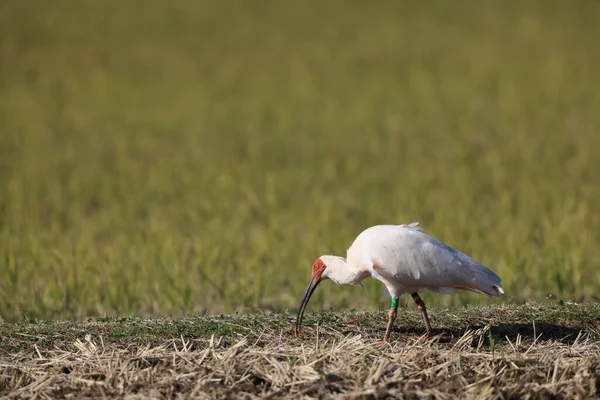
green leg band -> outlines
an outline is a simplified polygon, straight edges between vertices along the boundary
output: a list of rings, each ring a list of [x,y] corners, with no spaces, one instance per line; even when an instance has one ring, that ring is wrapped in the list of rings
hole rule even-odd
[[[396,298],[392,298],[391,303],[391,310],[392,308],[395,312],[398,308],[398,300],[400,299]]]

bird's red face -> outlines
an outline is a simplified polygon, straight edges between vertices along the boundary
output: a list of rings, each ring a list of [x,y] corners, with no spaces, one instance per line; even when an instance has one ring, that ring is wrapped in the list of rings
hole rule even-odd
[[[321,282],[323,273],[327,267],[323,261],[319,258],[313,263],[312,270],[312,275],[307,287],[303,298],[298,311],[296,325],[294,331],[296,337],[300,332],[301,325],[302,323],[302,319],[305,309],[312,294],[316,288],[319,283]]]
[[[315,281],[320,281],[322,277],[322,275],[326,268],[326,266],[323,261],[319,258],[313,263],[312,270],[312,280]]]

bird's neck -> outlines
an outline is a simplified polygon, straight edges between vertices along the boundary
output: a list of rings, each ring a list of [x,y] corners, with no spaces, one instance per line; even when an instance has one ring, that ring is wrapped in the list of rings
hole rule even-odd
[[[369,276],[369,272],[346,261],[348,260],[341,257],[332,257],[328,260],[327,265],[329,270],[327,277],[337,284],[342,286],[359,284],[362,280]]]

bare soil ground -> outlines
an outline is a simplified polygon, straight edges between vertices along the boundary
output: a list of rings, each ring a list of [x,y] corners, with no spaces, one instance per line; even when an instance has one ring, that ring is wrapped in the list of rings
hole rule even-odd
[[[422,333],[422,324],[418,313],[412,310],[400,312],[391,343],[381,345],[386,312],[326,312],[306,314],[303,338],[292,337],[293,313],[226,316],[193,316],[173,318],[125,318],[92,320],[85,322],[53,322],[35,321],[0,325],[0,398],[67,398],[71,397],[164,398],[437,398],[441,399],[462,398],[497,399],[520,398],[600,398],[600,304],[555,303],[445,309],[432,309],[430,313],[440,338],[421,344],[416,337]]]

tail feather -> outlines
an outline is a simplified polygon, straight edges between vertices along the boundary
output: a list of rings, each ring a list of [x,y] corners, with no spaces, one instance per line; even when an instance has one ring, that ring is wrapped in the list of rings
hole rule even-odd
[[[504,293],[502,286],[500,277],[482,264],[463,254],[458,252],[455,255],[455,262],[464,273],[461,279],[457,281],[454,287],[467,290],[473,291],[484,295],[501,297]]]
[[[483,292],[487,295],[501,297],[504,293],[502,286],[500,277],[492,271],[483,265],[475,261],[474,260],[471,264],[474,274],[475,279],[474,284],[475,287]]]

